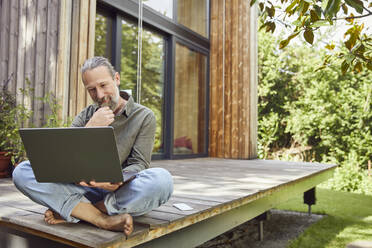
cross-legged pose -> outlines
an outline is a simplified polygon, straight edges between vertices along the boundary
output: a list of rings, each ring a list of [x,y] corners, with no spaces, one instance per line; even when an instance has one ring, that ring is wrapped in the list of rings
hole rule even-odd
[[[50,224],[56,224],[64,222],[76,222],[84,220],[104,229],[116,231],[122,231],[128,236],[133,230],[133,221],[132,216],[138,216],[146,213],[168,201],[173,191],[173,180],[169,172],[161,168],[149,168],[154,141],[156,125],[155,116],[151,110],[134,102],[133,98],[126,93],[119,91],[120,76],[105,57],[95,57],[85,61],[81,70],[83,83],[94,102],[77,115],[72,123],[72,127],[112,126],[114,130],[122,169],[122,173],[131,172],[137,172],[134,179],[126,183],[94,182],[81,182],[76,184],[56,183],[40,183],[36,181],[30,162],[26,160],[17,166],[13,173],[13,181],[17,188],[32,200],[47,207],[44,217],[45,221]],[[89,156],[89,154],[82,154],[82,156]],[[69,162],[67,157],[65,163]]]

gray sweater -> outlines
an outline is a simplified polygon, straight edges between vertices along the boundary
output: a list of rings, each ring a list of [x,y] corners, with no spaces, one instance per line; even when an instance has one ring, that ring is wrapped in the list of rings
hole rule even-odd
[[[154,113],[148,108],[134,102],[133,98],[124,92],[120,92],[121,97],[122,97],[128,101],[124,108],[124,111],[118,116],[116,116],[114,121],[111,125],[114,129],[120,161],[124,171],[129,171],[138,172],[144,169],[149,168],[155,136],[156,122]],[[72,127],[84,127],[96,111],[99,105],[93,104],[81,111],[75,118],[72,123]]]

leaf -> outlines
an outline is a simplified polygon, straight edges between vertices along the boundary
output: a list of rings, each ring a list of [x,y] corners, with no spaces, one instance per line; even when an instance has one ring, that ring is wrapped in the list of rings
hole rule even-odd
[[[267,23],[263,23],[259,28],[259,30],[261,30],[267,26]]]
[[[253,6],[255,4],[256,0],[251,0],[250,5],[251,6]]]
[[[327,5],[325,9],[324,10],[325,17],[331,18],[336,15],[337,12],[339,11],[340,7],[341,0],[329,0]]]
[[[369,70],[372,70],[372,63],[370,60],[366,65]]]
[[[355,55],[354,55],[350,53],[345,56],[345,60],[346,60],[348,64],[351,64],[355,58]]]
[[[300,16],[296,21],[292,22],[292,24],[298,27],[302,27],[302,21]]]
[[[348,13],[348,8],[344,2],[341,6],[345,15],[349,14]]]
[[[273,33],[275,31],[276,25],[274,22],[267,22],[266,25],[266,32],[272,31],[271,32]]]
[[[327,8],[329,0],[322,0],[321,9],[324,10]]]
[[[273,18],[275,15],[275,10],[274,6],[269,7],[271,8],[267,7],[265,9],[266,11],[271,18]]]
[[[296,31],[298,32],[295,32],[292,34],[287,38],[289,41],[295,37],[300,33],[300,31]]]
[[[285,12],[290,13],[291,13],[293,9],[298,2],[298,0],[296,0],[292,1],[292,3],[286,8]]]
[[[354,8],[359,14],[362,14],[363,12],[363,2],[359,0],[345,0],[345,3],[350,6]]]
[[[312,30],[311,29],[307,29],[304,33],[304,35],[303,35],[305,39],[309,44],[313,44],[314,39],[314,35]]]
[[[310,5],[309,3],[305,1],[301,1],[301,3],[300,7],[298,11],[302,16],[305,15],[308,10]]]
[[[321,18],[322,14],[322,10],[321,7],[320,7],[317,5],[313,5],[313,7],[315,11],[319,18]]]
[[[335,44],[328,44],[324,47],[329,50],[334,50],[335,46]]]
[[[346,21],[350,23],[351,25],[354,21],[354,16],[352,12],[348,18],[346,18]]]
[[[319,16],[317,15],[316,11],[312,9],[313,10],[310,10],[311,23],[312,22],[314,23],[319,20]]]
[[[347,49],[348,48],[350,50],[351,50],[353,46],[350,40],[351,39],[348,40],[345,42],[344,43]]]
[[[265,3],[261,2],[259,4],[260,11],[262,12],[264,8],[264,4]]]
[[[321,66],[315,69],[315,73],[316,72],[325,68],[327,67],[324,65]]]
[[[319,20],[317,21],[310,26],[314,28],[318,27],[323,26],[328,26],[330,25],[329,21],[323,20]]]
[[[354,72],[355,71],[359,73],[362,71],[363,67],[361,62],[359,61],[355,64],[354,68]]]
[[[344,60],[341,65],[341,71],[343,75],[346,73],[350,65],[348,64],[346,60]]]
[[[285,47],[289,44],[289,40],[287,38],[286,40],[282,40],[279,45],[279,49],[283,49]]]

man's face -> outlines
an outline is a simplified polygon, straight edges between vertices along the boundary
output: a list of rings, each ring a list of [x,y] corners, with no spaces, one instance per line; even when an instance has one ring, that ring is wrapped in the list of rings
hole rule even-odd
[[[84,84],[93,101],[101,107],[107,106],[114,111],[118,104],[120,95],[119,96],[119,91],[118,87],[120,83],[120,78],[118,73],[116,73],[113,79],[107,68],[103,66],[98,67],[91,70],[86,70],[82,76]]]

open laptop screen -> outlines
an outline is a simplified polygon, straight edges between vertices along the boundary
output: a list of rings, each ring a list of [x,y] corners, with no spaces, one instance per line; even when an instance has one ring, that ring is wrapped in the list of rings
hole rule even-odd
[[[90,128],[80,127],[72,128],[28,128],[20,129],[20,134],[37,181],[42,182],[73,183],[81,181],[87,181],[94,180],[98,182],[118,182],[123,181],[123,177],[114,134],[113,127],[94,127]]]

